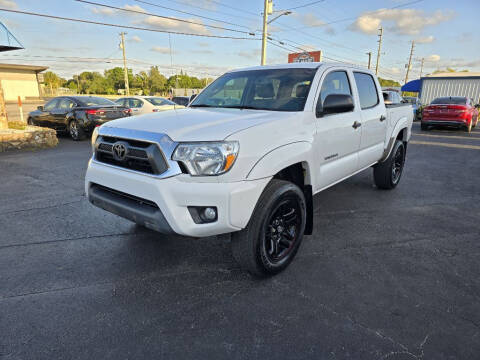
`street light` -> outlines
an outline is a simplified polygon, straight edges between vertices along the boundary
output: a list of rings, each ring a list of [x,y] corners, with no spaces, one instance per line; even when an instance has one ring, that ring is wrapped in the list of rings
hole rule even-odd
[[[293,12],[286,10],[287,11],[282,11],[275,17],[268,22],[268,15],[273,14],[273,0],[266,0],[264,1],[263,24],[262,43],[261,64],[262,66],[266,64],[266,56],[267,34],[267,26],[274,21],[280,17],[285,15],[289,15]]]

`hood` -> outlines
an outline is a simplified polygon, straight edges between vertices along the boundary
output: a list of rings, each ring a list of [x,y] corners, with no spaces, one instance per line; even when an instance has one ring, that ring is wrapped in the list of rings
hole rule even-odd
[[[111,121],[104,125],[106,127],[145,131],[167,134],[173,141],[211,141],[222,140],[234,133],[259,124],[271,121],[292,115],[292,113],[284,112],[275,112],[272,117],[272,111],[254,110],[226,109],[213,108],[209,109],[184,108],[184,109],[167,111],[123,118]]]

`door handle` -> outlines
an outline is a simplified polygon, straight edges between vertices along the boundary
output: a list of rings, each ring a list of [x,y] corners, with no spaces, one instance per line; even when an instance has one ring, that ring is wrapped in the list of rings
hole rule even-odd
[[[356,121],[355,121],[352,126],[355,130],[356,129],[361,126],[361,123]]]
[[[386,120],[386,117],[383,115],[382,115],[379,120],[382,122]]]

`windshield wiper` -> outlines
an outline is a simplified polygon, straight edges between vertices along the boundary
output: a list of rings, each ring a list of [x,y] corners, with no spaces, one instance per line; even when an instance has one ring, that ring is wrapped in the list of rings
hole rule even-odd
[[[237,106],[225,106],[222,108],[233,108],[242,110],[246,109],[255,110],[273,110],[269,108],[263,108],[251,106],[245,105],[243,106],[239,105]]]

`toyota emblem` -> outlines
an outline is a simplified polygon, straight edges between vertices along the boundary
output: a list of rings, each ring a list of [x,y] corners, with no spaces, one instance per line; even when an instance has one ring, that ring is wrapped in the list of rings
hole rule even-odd
[[[116,160],[121,161],[125,160],[127,153],[127,148],[125,144],[121,142],[118,142],[114,144],[112,148],[113,156]]]

